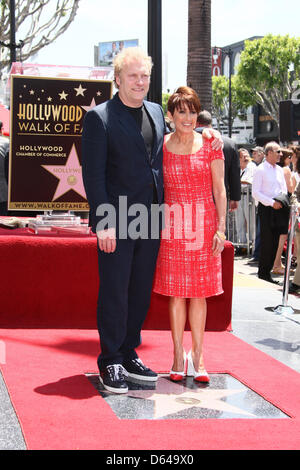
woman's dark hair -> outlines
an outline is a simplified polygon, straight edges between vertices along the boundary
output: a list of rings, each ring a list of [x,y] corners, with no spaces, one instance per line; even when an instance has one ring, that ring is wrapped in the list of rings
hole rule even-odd
[[[280,154],[280,159],[278,163],[278,165],[282,167],[286,166],[285,163],[286,158],[290,157],[291,158],[293,151],[289,149],[285,149],[281,148],[282,154],[281,156]]]
[[[298,157],[296,161],[296,171],[299,175],[300,173],[300,157]]]
[[[201,107],[200,101],[198,96],[196,92],[191,88],[186,86],[182,86],[177,89],[170,97],[168,101],[168,110],[173,116],[175,109],[180,110],[184,109],[186,105],[190,111],[195,112],[199,114]]]

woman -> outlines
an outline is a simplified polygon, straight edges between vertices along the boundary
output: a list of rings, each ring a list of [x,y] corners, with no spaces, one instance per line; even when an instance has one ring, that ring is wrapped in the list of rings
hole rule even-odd
[[[292,187],[293,191],[291,192],[294,192],[300,180],[300,176],[297,170],[297,162],[300,157],[300,146],[291,146],[290,149],[292,152],[291,162],[292,164]]]
[[[224,156],[221,150],[212,150],[209,139],[202,140],[201,134],[194,132],[200,108],[200,101],[195,91],[188,87],[180,87],[168,100],[168,116],[174,125],[174,132],[166,136],[164,146],[164,180],[166,212],[166,225],[162,235],[161,245],[156,268],[154,291],[170,297],[169,308],[171,329],[174,348],[174,357],[170,378],[175,381],[182,380],[185,375],[185,353],[183,347],[183,337],[187,315],[187,299],[189,299],[188,315],[192,338],[192,349],[188,355],[187,374],[193,376],[196,381],[209,382],[209,377],[205,369],[203,357],[203,341],[206,318],[206,297],[222,294],[221,252],[224,248],[226,208],[226,196],[224,184]]]
[[[285,179],[288,193],[292,194],[294,188],[292,180],[292,173],[290,169],[291,160],[292,156],[292,151],[289,149],[281,148],[282,154],[279,161],[278,165],[282,167],[283,169]],[[284,247],[285,243],[287,239],[287,233],[285,234],[281,234],[279,239],[277,253],[274,261],[272,273],[276,274],[284,274],[285,269],[283,265],[281,260]]]

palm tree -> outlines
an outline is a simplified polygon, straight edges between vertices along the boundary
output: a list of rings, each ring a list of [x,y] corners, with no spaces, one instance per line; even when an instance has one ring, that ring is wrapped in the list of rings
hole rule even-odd
[[[188,50],[187,73],[187,85],[193,88],[199,95],[202,108],[211,112],[212,100],[212,90],[211,77],[212,73],[211,42],[211,0],[189,0],[188,21]]]

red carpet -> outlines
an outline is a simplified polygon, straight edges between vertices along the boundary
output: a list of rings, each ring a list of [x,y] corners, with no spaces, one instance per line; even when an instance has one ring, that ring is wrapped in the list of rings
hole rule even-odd
[[[95,330],[0,330],[0,338],[6,345],[6,364],[2,366],[2,372],[24,433],[28,449],[88,449],[151,450],[166,449],[170,450],[187,449],[299,449],[300,437],[300,374],[287,367],[238,339],[228,332],[207,332],[205,338],[206,364],[209,372],[229,373],[289,415],[288,419],[220,419],[180,420],[180,427],[175,420],[121,420],[116,417],[110,407],[91,385],[83,373],[96,371],[96,357],[98,353],[98,336]],[[172,346],[169,331],[143,331],[143,344],[139,350],[140,357],[151,367],[160,372],[167,372],[170,366]],[[185,341],[188,350],[190,335],[187,331]]]

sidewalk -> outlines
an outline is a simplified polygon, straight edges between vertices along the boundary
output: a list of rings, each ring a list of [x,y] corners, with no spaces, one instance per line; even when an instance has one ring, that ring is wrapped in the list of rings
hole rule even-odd
[[[249,257],[235,257],[234,267],[234,282],[232,316],[232,333],[249,344],[266,353],[300,373],[300,296],[288,294],[288,306],[292,307],[295,313],[278,315],[272,310],[282,304],[283,298],[283,275],[273,275],[274,278],[280,281],[279,285],[275,285],[262,280],[257,277],[257,266],[248,265]],[[293,270],[290,273],[290,281],[293,277]]]
[[[234,263],[234,281],[232,315],[232,334],[241,339],[300,373],[300,296],[288,295],[288,305],[293,308],[294,313],[277,315],[272,309],[282,304],[282,290],[283,276],[274,276],[281,282],[278,286],[259,279],[257,275],[257,266],[248,265],[249,257],[236,257]],[[0,450],[25,450],[26,448],[18,421],[11,403],[1,373],[0,376]],[[292,279],[293,271],[289,277]]]

